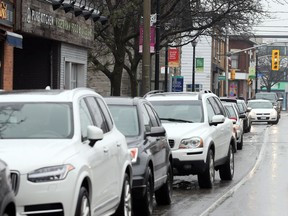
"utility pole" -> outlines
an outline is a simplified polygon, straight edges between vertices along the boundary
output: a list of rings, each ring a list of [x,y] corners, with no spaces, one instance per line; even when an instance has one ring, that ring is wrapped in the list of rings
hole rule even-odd
[[[146,94],[146,93],[150,91],[150,66],[151,62],[150,57],[150,24],[151,4],[151,0],[144,0],[143,7],[143,46],[142,65],[142,77],[141,94],[142,96]]]
[[[159,90],[159,58],[160,36],[160,0],[156,0],[156,36],[155,53],[155,90]]]

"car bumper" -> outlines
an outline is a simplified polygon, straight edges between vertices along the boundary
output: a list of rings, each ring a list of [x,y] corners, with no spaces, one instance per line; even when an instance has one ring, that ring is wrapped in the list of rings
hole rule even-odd
[[[16,200],[18,216],[29,215],[40,215],[50,213],[49,215],[58,216],[64,215],[67,216],[74,215],[76,205],[75,200],[78,195],[78,191],[76,191],[76,185],[75,178],[67,176],[64,180],[60,181],[47,182],[39,183],[35,183],[28,181],[26,175],[22,175],[20,180],[20,184],[18,193],[16,197]]]
[[[204,161],[202,160],[184,161],[180,161],[179,159],[175,158],[173,160],[173,171],[175,175],[185,175],[194,174],[192,175],[203,173],[205,169],[206,165]]]
[[[260,117],[252,117],[251,120],[253,122],[272,122],[277,121],[277,116],[264,116],[264,117],[262,116]]]

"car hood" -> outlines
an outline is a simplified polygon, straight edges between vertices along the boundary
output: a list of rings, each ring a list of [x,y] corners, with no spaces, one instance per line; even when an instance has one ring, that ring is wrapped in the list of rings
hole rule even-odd
[[[256,113],[270,113],[274,111],[276,112],[276,110],[274,109],[269,109],[255,108],[257,109],[252,109],[252,111],[254,111]]]
[[[0,158],[4,160],[9,166],[10,170],[16,170],[21,172],[21,175],[43,167],[47,166],[60,165],[64,164],[66,160],[74,155],[78,151],[73,147],[76,145],[71,145],[72,139],[58,140],[46,140],[28,139],[26,140],[0,140]]]
[[[162,123],[166,131],[167,135],[169,139],[173,139],[181,137],[182,138],[187,138],[195,135],[198,136],[205,133],[206,134],[208,130],[207,129],[204,123]]]

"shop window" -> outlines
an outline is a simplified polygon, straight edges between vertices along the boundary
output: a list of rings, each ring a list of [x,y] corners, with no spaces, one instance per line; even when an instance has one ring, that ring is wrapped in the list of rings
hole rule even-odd
[[[84,64],[77,63],[68,61],[65,61],[65,89],[71,89],[84,86],[84,80],[85,76],[84,71]]]

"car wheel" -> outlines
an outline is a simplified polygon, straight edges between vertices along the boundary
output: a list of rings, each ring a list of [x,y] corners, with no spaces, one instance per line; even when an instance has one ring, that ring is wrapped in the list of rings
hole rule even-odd
[[[134,200],[133,201],[133,208],[135,215],[151,216],[153,211],[153,205],[154,187],[154,182],[152,172],[150,167],[148,167],[146,173],[146,188],[144,194],[145,195]]]
[[[241,136],[241,141],[237,143],[237,150],[242,150],[243,146],[243,133]]]
[[[75,216],[90,216],[91,214],[90,203],[89,196],[88,192],[86,188],[82,186],[79,193],[77,204]]]
[[[160,189],[158,189],[155,193],[155,198],[158,205],[167,205],[171,204],[172,198],[173,179],[173,172],[172,167],[169,162],[169,165],[167,169],[167,177],[166,182],[162,185]]]
[[[126,172],[125,175],[122,190],[121,199],[118,207],[116,211],[113,215],[116,216],[132,216],[132,201],[130,180],[128,175]]]
[[[221,180],[232,180],[234,175],[234,155],[231,144],[229,147],[227,159],[228,160],[224,163],[226,164],[221,165],[219,169],[219,172]]]
[[[213,151],[210,149],[208,152],[206,163],[205,171],[203,173],[199,174],[198,175],[198,183],[200,188],[212,188],[213,186],[214,181],[215,177],[214,159]]]

